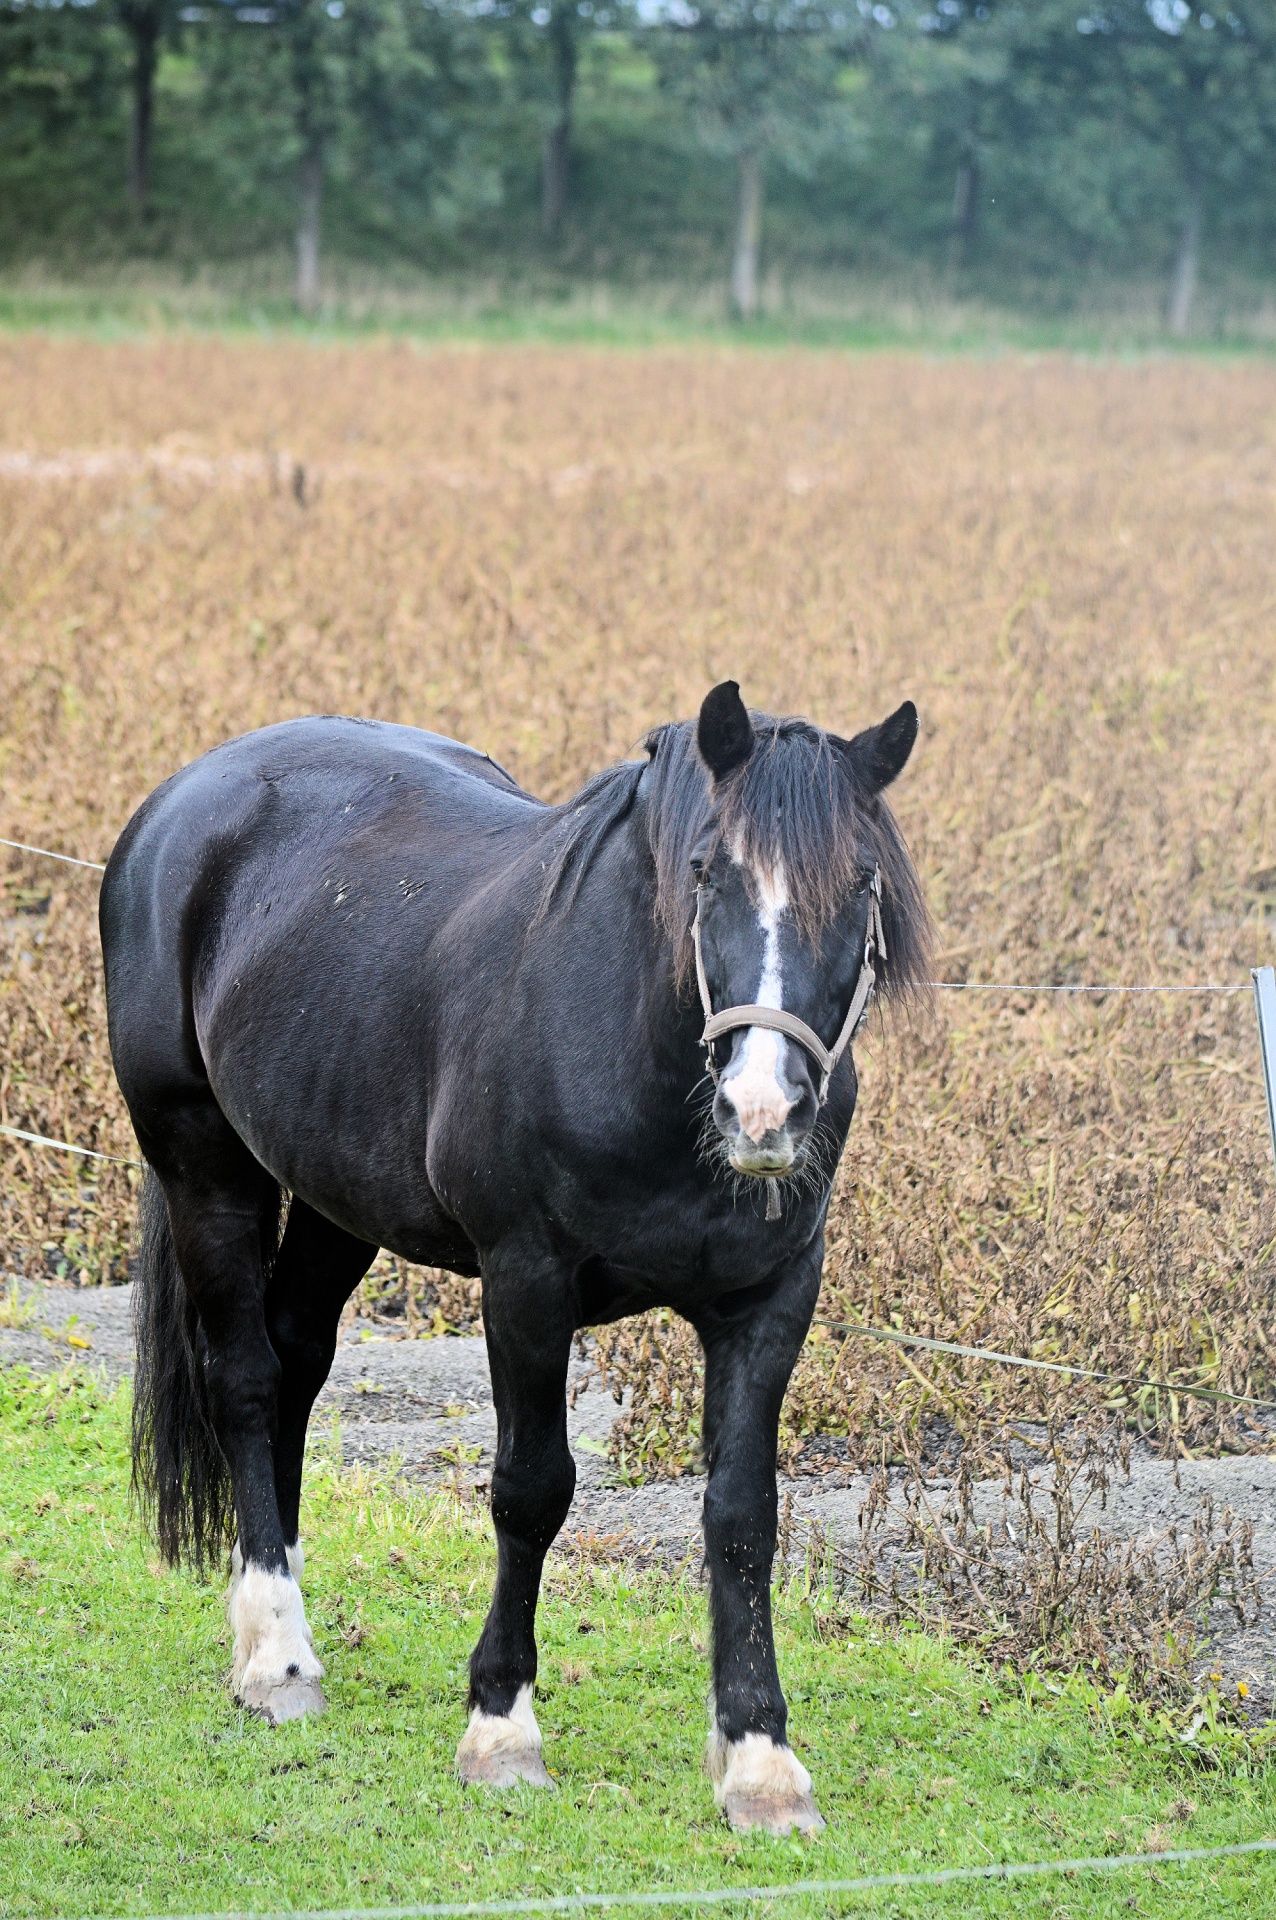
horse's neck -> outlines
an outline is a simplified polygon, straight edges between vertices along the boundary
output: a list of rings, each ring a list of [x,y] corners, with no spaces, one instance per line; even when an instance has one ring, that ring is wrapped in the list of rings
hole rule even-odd
[[[668,933],[657,917],[655,876],[645,859],[642,868],[644,884],[626,892],[623,930],[617,926],[617,938],[609,953],[618,992],[627,993],[637,1013],[643,1053],[651,1068],[653,1083],[681,1107],[705,1069],[699,1043],[703,1020],[693,977],[679,981],[676,951]]]

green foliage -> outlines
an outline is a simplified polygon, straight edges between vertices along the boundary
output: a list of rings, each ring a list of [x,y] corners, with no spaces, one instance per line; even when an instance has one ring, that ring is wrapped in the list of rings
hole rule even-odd
[[[1190,240],[1203,285],[1268,278],[1276,216],[1276,14],[1266,0],[1094,0],[763,0],[322,0],[207,0],[175,8],[166,0],[0,0],[0,260],[11,265],[147,257],[188,265],[250,258],[290,245],[296,227],[298,163],[309,149],[321,155],[324,254],[371,264],[509,274],[541,268],[640,283],[720,280],[738,221],[741,155],[760,155],[761,265],[787,279],[818,272],[946,276],[951,290],[1036,306],[1078,307],[1095,277],[1165,277]],[[160,33],[149,204],[126,214],[130,101],[142,15]]]
[[[831,30],[825,11],[788,0],[760,0],[760,4],[745,4],[743,0],[717,0],[716,4],[678,11],[664,30],[651,37],[650,44],[664,83],[685,101],[704,142],[733,155],[748,151],[770,151],[797,173],[809,175],[843,143],[853,124],[853,110],[840,80],[849,53],[845,35]]]
[[[1276,1797],[1261,1750],[1242,1742],[1205,1767],[1141,1717],[1077,1687],[1055,1693],[987,1673],[921,1633],[890,1639],[865,1621],[839,1619],[811,1568],[777,1591],[778,1644],[798,1750],[812,1770],[829,1829],[809,1844],[728,1833],[701,1772],[706,1677],[704,1596],[693,1579],[575,1553],[551,1558],[541,1616],[538,1709],[557,1792],[474,1795],[457,1787],[450,1760],[464,1722],[465,1664],[485,1611],[493,1560],[485,1515],[337,1464],[330,1444],[312,1447],[306,1510],[307,1602],[332,1704],[323,1720],[272,1731],[235,1710],[226,1687],[229,1658],[219,1589],[158,1568],[127,1507],[127,1396],[107,1394],[82,1372],[42,1379],[5,1371],[0,1388],[0,1914],[115,1914],[357,1906],[587,1889],[751,1885],[968,1863],[1225,1843],[1270,1833]],[[1270,1913],[1273,1866],[1261,1857],[1185,1869],[926,1892],[927,1914],[1151,1916],[1241,1920]],[[796,1899],[784,1909],[798,1916],[827,1911],[827,1902]],[[914,1895],[864,1911],[922,1912]]]

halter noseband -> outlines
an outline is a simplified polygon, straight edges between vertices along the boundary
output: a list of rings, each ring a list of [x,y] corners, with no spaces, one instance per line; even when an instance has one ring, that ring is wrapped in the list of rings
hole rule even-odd
[[[714,1013],[703,961],[700,918],[701,890],[697,889],[696,911],[692,927],[698,989],[706,1019],[701,1042],[705,1048],[709,1073],[716,1087],[720,1077],[713,1055],[713,1045],[720,1036],[739,1028],[755,1026],[778,1031],[800,1044],[821,1068],[818,1106],[825,1104],[832,1076],[840,1058],[867,1018],[877,977],[874,962],[887,959],[881,912],[881,878],[878,866],[870,883],[868,920],[863,960],[852,999],[840,1031],[832,1049],[827,1049],[817,1033],[805,1022],[786,1010],[756,1005],[737,1005]]]

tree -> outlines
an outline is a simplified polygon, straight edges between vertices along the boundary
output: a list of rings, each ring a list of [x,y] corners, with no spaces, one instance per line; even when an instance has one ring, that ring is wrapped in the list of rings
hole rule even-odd
[[[468,218],[499,205],[503,190],[499,159],[503,88],[484,17],[437,0],[353,0],[340,144],[347,175],[357,185],[365,222],[406,246],[408,236],[428,223],[451,234]]]
[[[175,24],[172,0],[115,0],[115,12],[130,45],[130,104],[128,146],[128,198],[134,215],[140,217],[146,210],[150,193],[151,154],[154,110],[154,84],[162,40]]]
[[[580,15],[575,4],[556,0],[547,8],[537,8],[537,14],[549,16],[544,25],[551,58],[552,74],[552,110],[544,135],[542,153],[542,229],[548,237],[558,233],[567,207],[573,101],[579,61],[578,36]]]
[[[350,31],[345,0],[274,0],[274,4],[222,6],[217,21],[218,31],[209,52],[211,90],[225,111],[256,127],[259,138],[270,131],[292,164],[294,189],[295,300],[301,311],[309,314],[317,306],[325,178],[330,149],[337,130],[347,83]]]
[[[810,169],[832,138],[840,104],[836,81],[847,59],[845,25],[836,33],[822,7],[809,0],[712,0],[702,10],[680,2],[664,12],[655,52],[665,83],[683,97],[695,115],[706,143],[730,154],[735,164],[736,198],[730,286],[732,309],[740,320],[749,321],[757,310],[766,162],[772,156],[799,172]]]
[[[967,5],[964,0],[935,0],[935,5],[898,5],[890,29],[873,33],[870,43],[878,89],[888,97],[900,126],[913,126],[952,181],[948,259],[955,270],[969,266],[975,253],[988,160],[1008,137],[1023,135],[1013,56],[1015,39],[1022,30],[1022,10],[1008,0]]]
[[[1178,175],[1179,227],[1167,297],[1166,320],[1171,333],[1188,333],[1197,285],[1206,192],[1234,186],[1246,166],[1270,164],[1273,124],[1273,59],[1276,49],[1270,6],[1239,0],[1212,11],[1197,0],[1150,0],[1140,9],[1127,3],[1095,15],[1090,22],[1090,38],[1115,43],[1128,116],[1172,155]]]
[[[571,152],[578,79],[588,36],[616,27],[623,19],[632,0],[479,0],[480,11],[489,11],[502,31],[516,95],[533,107],[540,118],[541,194],[541,231],[550,239],[560,233],[568,211],[571,187]]]
[[[1113,142],[1145,141],[1171,169],[1176,235],[1166,300],[1166,324],[1173,333],[1185,334],[1190,326],[1208,210],[1228,194],[1243,195],[1270,169],[1276,124],[1276,9],[1264,0],[1099,0],[1079,12],[1076,0],[1042,0],[1039,8],[1021,8],[1030,29],[1020,36],[1018,62],[1051,91],[1105,118]]]
[[[107,14],[85,7],[0,0],[0,126],[6,159],[47,181],[50,171],[45,157],[49,148],[82,138],[85,129],[108,121],[123,79],[120,40]]]
[[[336,63],[326,42],[328,22],[340,20],[344,11],[341,0],[330,0],[322,8],[317,0],[288,0],[280,10],[280,22],[287,45],[297,145],[296,303],[303,313],[312,312],[318,303],[320,246],[325,150],[333,129]]]
[[[97,15],[87,19],[81,9],[49,4],[28,4],[26,0],[0,0],[0,101],[7,119],[28,110],[51,130],[57,122],[99,109],[117,78]]]

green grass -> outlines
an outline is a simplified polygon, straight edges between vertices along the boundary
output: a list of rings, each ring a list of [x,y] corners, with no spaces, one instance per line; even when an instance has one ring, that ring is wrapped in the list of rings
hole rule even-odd
[[[1026,1691],[920,1634],[893,1640],[863,1622],[838,1625],[796,1585],[777,1597],[780,1653],[798,1749],[813,1772],[828,1831],[814,1842],[732,1835],[717,1818],[701,1768],[706,1680],[704,1595],[693,1578],[552,1561],[541,1617],[540,1717],[557,1792],[477,1796],[458,1787],[450,1763],[462,1726],[466,1661],[485,1608],[493,1561],[486,1520],[445,1499],[337,1468],[322,1443],[309,1473],[307,1603],[328,1678],[330,1712],[319,1722],[272,1731],[235,1709],[226,1685],[229,1657],[219,1588],[159,1568],[128,1507],[127,1402],[72,1371],[53,1381],[11,1372],[0,1375],[0,1906],[4,1914],[131,1914],[360,1905],[633,1887],[708,1887],[1132,1850],[1150,1844],[1204,1846],[1261,1837],[1276,1828],[1276,1780],[1257,1751],[1238,1740],[1209,1766],[1158,1738],[1148,1720],[1112,1720],[1093,1696]],[[901,1915],[1255,1915],[1276,1909],[1276,1860],[1262,1858],[1074,1879],[789,1902],[777,1912],[861,1911]]]
[[[1067,351],[1089,355],[1164,353],[1268,355],[1276,344],[1273,317],[1253,289],[1203,310],[1191,337],[1175,341],[1163,329],[1159,288],[1102,288],[1072,311],[1048,312],[952,290],[924,274],[897,284],[841,274],[768,287],[759,316],[745,327],[731,321],[724,283],[626,285],[542,269],[520,275],[380,269],[338,259],[325,263],[326,290],[319,312],[305,319],[292,302],[289,259],[273,256],[186,273],[163,264],[103,265],[66,278],[37,267],[0,271],[0,332],[33,330],[111,340],[178,330],[320,340],[392,335],[426,341],[637,347],[689,344],[865,350],[910,348],[942,353]]]

